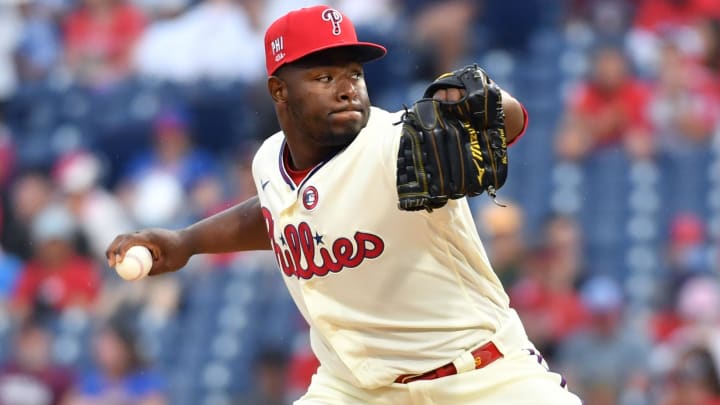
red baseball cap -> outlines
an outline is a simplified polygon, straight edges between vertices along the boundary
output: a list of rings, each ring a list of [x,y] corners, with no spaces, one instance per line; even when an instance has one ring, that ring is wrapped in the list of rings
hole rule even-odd
[[[281,66],[298,60],[310,54],[327,49],[345,47],[352,48],[357,55],[357,61],[363,63],[378,59],[385,55],[386,50],[382,45],[366,42],[359,42],[352,22],[344,15],[335,9],[328,6],[316,6],[294,10],[288,13],[278,19],[270,25],[265,34],[265,43],[266,65],[268,75],[273,75]]]

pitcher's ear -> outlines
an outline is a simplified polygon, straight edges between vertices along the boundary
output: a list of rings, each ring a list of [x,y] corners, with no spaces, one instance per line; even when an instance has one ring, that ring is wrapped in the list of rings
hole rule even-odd
[[[277,103],[284,103],[287,99],[287,88],[286,84],[283,80],[276,76],[270,76],[268,79],[268,90],[273,100]]]

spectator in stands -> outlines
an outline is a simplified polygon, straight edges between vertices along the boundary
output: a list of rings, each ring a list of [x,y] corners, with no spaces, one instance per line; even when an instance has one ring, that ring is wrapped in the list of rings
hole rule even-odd
[[[188,6],[194,2],[187,0],[134,0],[133,3],[137,5],[148,19],[151,25],[156,22],[175,18],[185,11]]]
[[[658,280],[658,291],[652,327],[656,340],[665,341],[683,322],[676,309],[685,283],[696,277],[711,274],[713,270],[711,259],[711,250],[708,242],[704,223],[697,214],[683,212],[675,215],[670,221],[669,236],[664,251],[664,277]]]
[[[21,2],[20,9],[24,22],[19,44],[16,53],[16,57],[20,79],[26,82],[41,81],[47,78],[49,74],[57,70],[62,54],[61,36],[56,23],[62,11],[59,2],[33,0]]]
[[[566,26],[571,27],[580,25],[589,27],[598,36],[600,41],[615,41],[621,39],[626,33],[631,23],[633,2],[626,0],[571,0],[565,3],[565,14]],[[572,29],[568,32],[573,33],[578,31]]]
[[[34,217],[38,215],[51,201],[54,190],[51,181],[43,171],[37,170],[28,170],[17,175],[10,186],[9,203],[4,212],[2,232],[2,244],[7,251],[17,255],[25,261],[33,255],[31,239],[31,225]]]
[[[476,223],[479,224],[481,235],[486,235],[483,239],[486,243],[486,248],[495,270],[504,286],[509,289],[513,287],[520,276],[526,260],[527,250],[523,234],[524,228],[524,217],[521,208],[514,203],[504,201],[505,208],[491,203],[480,206],[476,214]]]
[[[647,394],[649,379],[648,356],[650,352],[651,342],[642,330],[637,330],[624,320],[624,298],[620,287],[615,280],[605,276],[594,276],[584,283],[581,290],[582,301],[589,314],[588,323],[560,343],[556,358],[557,364],[570,385],[576,389],[586,405],[605,405],[629,403],[622,399],[643,397]]]
[[[17,6],[22,0],[0,2],[0,123],[2,121],[7,104],[14,93],[18,84],[17,74],[14,59],[15,49],[20,39],[22,28],[22,21],[18,11]]]
[[[669,374],[665,384],[660,388],[661,394],[658,403],[660,405],[720,405],[720,374],[718,370],[716,357],[706,346],[695,346],[684,351]]]
[[[694,74],[696,77],[694,84],[703,94],[708,94],[712,95],[713,108],[715,108],[713,117],[715,126],[720,126],[720,37],[720,14],[712,18],[704,18],[695,27],[700,38],[700,50],[696,62],[697,66],[697,70]]]
[[[137,344],[136,336],[128,326],[110,323],[98,329],[94,336],[92,347],[95,369],[81,376],[70,396],[68,405],[123,405],[127,404],[148,405],[167,405],[166,390],[166,383],[163,377],[151,368],[144,359]]]
[[[83,0],[78,8],[69,13],[64,22],[64,44],[67,65],[74,77],[82,83],[92,86],[101,86],[111,85],[128,76],[132,70],[131,57],[133,49],[145,26],[145,18],[131,2],[124,0]]]
[[[252,155],[258,146],[256,142],[248,142],[242,144],[236,151],[231,154],[229,163],[224,165],[225,171],[206,176],[196,181],[189,191],[189,196],[183,209],[187,212],[189,221],[197,221],[209,215],[216,214],[253,195],[256,191],[250,164]],[[190,267],[202,273],[205,268],[223,268],[232,263],[242,266],[242,260],[236,261],[241,256],[252,256],[245,252],[233,252],[224,254],[208,255],[196,260],[196,265]]]
[[[680,288],[685,280],[700,274],[707,274],[712,272],[711,252],[706,233],[705,224],[700,216],[689,212],[675,214],[670,224],[670,237],[668,242],[666,259],[675,288]]]
[[[226,198],[224,179],[218,174],[205,176],[194,183],[189,192],[189,197],[186,208],[190,212],[192,217],[196,219],[200,219],[228,208],[232,205]]]
[[[720,352],[720,281],[715,273],[711,275],[698,275],[684,282],[677,297],[676,310],[682,321],[681,326],[672,333],[668,339],[669,345],[684,346],[694,343],[707,344],[711,350]]]
[[[702,18],[696,23],[694,27],[699,38],[699,43],[696,61],[704,71],[702,73],[708,85],[714,86],[714,90],[718,91],[718,85],[720,85],[720,59],[720,14],[719,16]]]
[[[29,319],[20,326],[15,335],[13,345],[12,358],[0,367],[0,404],[13,405],[61,405],[74,382],[74,370],[59,366],[53,363],[51,354],[52,336],[47,328],[33,319]]]
[[[114,272],[109,271],[107,277],[102,284],[102,288],[93,313],[96,321],[105,322],[116,319],[139,321],[152,328],[161,328],[178,316],[178,310],[181,303],[182,288],[179,277],[155,278],[144,279],[142,283],[128,283],[119,278]],[[208,267],[204,267],[197,272],[206,272]]]
[[[545,222],[540,240],[544,242],[530,251],[528,260],[522,276],[510,291],[511,304],[518,312],[526,327],[527,333],[546,358],[551,359],[558,343],[574,332],[585,323],[587,314],[582,301],[574,286],[582,271],[580,259],[581,237],[578,225],[570,218],[563,216],[552,216]]]
[[[105,248],[112,240],[117,231],[128,231],[132,225],[129,216],[117,198],[101,186],[100,181],[102,169],[99,159],[89,151],[74,151],[62,156],[55,165],[54,172],[54,179],[59,190],[63,193],[64,201],[87,240],[92,254],[94,258],[101,261],[105,259]]]
[[[583,230],[578,222],[573,217],[561,214],[552,214],[546,218],[543,226],[542,237],[546,246],[549,250],[550,254],[551,264],[555,270],[553,272],[557,278],[562,279],[561,283],[569,285],[576,286],[579,279],[585,275],[583,251]]]
[[[716,86],[720,80],[717,76],[720,72],[720,13],[713,18],[704,18],[698,23],[697,28],[701,41],[700,61],[705,67],[710,75],[714,75],[715,82]]]
[[[681,363],[685,352],[696,346],[704,347],[714,354],[720,354],[720,283],[716,275],[710,276],[697,276],[684,283],[677,297],[676,310],[680,323],[675,328],[668,332],[664,340],[657,342],[652,351],[651,360],[654,374],[661,376],[671,375],[673,365]]]
[[[556,140],[556,151],[562,159],[577,160],[604,148],[623,146],[630,156],[640,159],[651,157],[654,147],[646,114],[648,95],[648,89],[631,75],[624,55],[620,49],[606,46],[595,51],[591,78],[577,86],[571,93],[564,120]]]
[[[660,66],[659,59],[661,45],[664,39],[673,38],[681,44],[683,53],[697,53],[697,36],[693,27],[700,19],[711,17],[720,18],[720,2],[713,0],[642,0],[638,5],[633,26],[627,37],[628,51],[642,74],[650,76],[654,74]]]
[[[656,33],[669,30],[676,28],[680,29],[692,25],[700,18],[712,16],[720,16],[720,5],[716,2],[712,0],[641,0],[637,9],[634,24],[635,28]]]
[[[412,1],[402,0],[368,0],[361,2],[354,0],[331,0],[324,3],[322,3],[340,10],[352,20],[357,29],[374,28],[383,31],[394,23],[398,23],[397,18],[403,16],[397,14],[402,11],[404,3],[408,3]],[[257,30],[262,30],[288,11],[286,0],[242,0],[243,5],[247,10]],[[292,7],[312,7],[318,3],[314,0],[295,0]],[[413,9],[419,4],[411,4]]]
[[[139,153],[126,169],[126,177],[132,179],[138,179],[154,170],[166,172],[179,180],[184,190],[188,190],[199,178],[215,172],[217,168],[211,155],[199,148],[193,145],[190,116],[187,110],[181,107],[169,107],[162,110],[153,120],[153,146],[151,150]]]
[[[190,191],[189,208],[193,217],[197,220],[224,210],[254,194],[256,190],[252,176],[251,165],[252,157],[259,146],[258,142],[254,140],[241,141],[228,155],[228,159],[218,166],[218,170],[196,181]]]
[[[12,312],[17,318],[22,319],[37,311],[52,318],[61,312],[73,308],[78,308],[89,313],[100,289],[99,271],[96,264],[90,259],[79,254],[75,247],[76,226],[70,213],[60,205],[51,205],[38,214],[32,224],[33,257],[23,268],[12,295]]]
[[[187,112],[180,108],[173,107],[162,110],[153,121],[153,145],[151,149],[140,153],[126,166],[120,191],[136,219],[142,226],[158,226],[184,221],[179,216],[180,206],[192,189],[205,178],[215,176],[218,171],[218,167],[209,153],[193,145],[189,117]]]
[[[716,125],[720,122],[720,93],[716,93],[715,88],[703,76],[696,64],[686,60],[674,43],[667,42],[661,52],[658,81],[655,83],[649,103],[649,116],[659,149],[665,153],[673,154],[686,151],[691,147],[704,147],[712,135]]]
[[[543,6],[539,0],[529,0],[518,2],[454,0],[450,1],[432,0],[405,0],[398,3],[403,5],[401,13],[409,18],[408,25],[410,30],[405,41],[415,49],[410,53],[420,55],[415,68],[411,70],[417,81],[432,80],[441,73],[456,69],[464,64],[476,61],[476,57],[482,50],[493,49],[514,52],[525,51],[530,39],[540,25],[537,15]],[[506,24],[511,18],[515,23]]]
[[[259,81],[264,75],[264,49],[262,45],[262,34],[255,30],[246,11],[238,1],[228,0],[203,0],[175,18],[154,22],[140,40],[134,58],[136,70],[143,75],[183,83],[191,83],[206,79],[237,80],[248,82]],[[213,33],[212,37],[208,36],[209,31]]]
[[[257,142],[247,142],[237,149],[235,156],[232,160],[232,165],[230,169],[230,177],[232,180],[230,187],[233,202],[242,201],[252,195],[256,190],[253,181],[251,163],[251,156],[253,156],[260,144]]]
[[[465,0],[453,0],[451,1],[420,1],[421,7],[417,7],[418,1],[410,1],[408,8],[412,13],[410,43],[418,50],[426,53],[430,50],[433,54],[428,56],[426,60],[432,62],[427,73],[417,79],[423,79],[428,78],[433,79],[440,74],[458,68],[466,54],[468,45],[468,38],[474,38],[470,33],[472,26],[480,11],[479,6],[476,2]]]

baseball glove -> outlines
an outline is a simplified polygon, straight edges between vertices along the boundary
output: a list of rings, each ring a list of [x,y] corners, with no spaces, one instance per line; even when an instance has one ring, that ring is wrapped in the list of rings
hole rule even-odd
[[[508,161],[507,146],[500,88],[476,64],[441,76],[426,89],[424,96],[405,112],[401,121],[402,129],[397,165],[397,190],[400,209],[410,211],[425,209],[429,211],[442,207],[451,199],[480,195],[486,192],[494,198],[496,192],[506,182]],[[463,98],[456,102],[446,102],[431,98],[438,89],[457,88],[465,90]]]

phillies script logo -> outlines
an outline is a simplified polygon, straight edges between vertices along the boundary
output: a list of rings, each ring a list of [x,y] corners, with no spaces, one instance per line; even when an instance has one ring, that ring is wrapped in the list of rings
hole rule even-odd
[[[346,268],[353,268],[358,266],[366,259],[378,258],[384,252],[384,241],[376,235],[357,231],[354,236],[354,242],[345,237],[339,238],[332,242],[324,243],[322,235],[313,232],[307,222],[302,222],[298,225],[290,224],[285,226],[279,237],[279,243],[275,236],[274,220],[269,210],[263,207],[262,211],[267,227],[270,240],[279,265],[287,276],[296,276],[303,279],[310,279],[315,276],[326,276],[329,272],[337,273]]]

